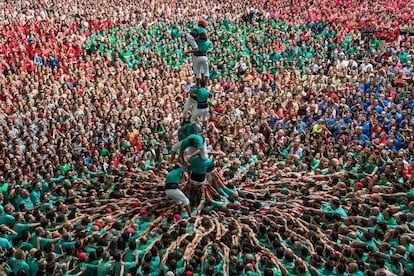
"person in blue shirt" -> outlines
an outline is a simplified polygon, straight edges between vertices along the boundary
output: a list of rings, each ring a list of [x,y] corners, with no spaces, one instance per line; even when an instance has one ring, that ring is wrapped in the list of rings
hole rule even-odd
[[[370,139],[365,133],[364,135],[363,128],[364,127],[357,127],[357,130],[356,128],[355,134],[357,134],[359,143],[362,144],[368,143],[370,140]]]

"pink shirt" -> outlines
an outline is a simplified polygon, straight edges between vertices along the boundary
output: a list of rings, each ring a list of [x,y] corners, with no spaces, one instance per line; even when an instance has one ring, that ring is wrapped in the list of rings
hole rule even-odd
[[[410,14],[409,14],[406,12],[402,14],[402,18],[406,21],[409,21],[411,18]]]

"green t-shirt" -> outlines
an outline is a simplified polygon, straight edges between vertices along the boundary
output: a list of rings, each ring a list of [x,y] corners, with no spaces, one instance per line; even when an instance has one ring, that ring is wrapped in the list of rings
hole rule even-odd
[[[195,93],[197,97],[197,101],[202,103],[207,102],[208,99],[211,95],[209,91],[206,88],[202,87],[200,88],[194,89],[194,93]]]
[[[166,184],[173,183],[179,184],[181,180],[181,174],[186,171],[186,167],[182,166],[182,167],[173,170],[168,173],[166,177],[165,182]]]
[[[9,227],[13,227],[13,226],[15,222],[15,218],[12,216],[8,214],[4,214],[0,216],[0,224],[3,224]]]
[[[207,33],[206,29],[200,26],[197,26],[197,27],[193,29],[191,33],[195,35],[195,39],[198,47],[198,50],[201,52],[207,52],[209,48],[209,44],[206,35],[207,37]]]
[[[8,190],[9,184],[6,182],[0,185],[0,192],[2,192],[5,199],[6,201],[8,198]]]
[[[283,258],[282,263],[284,267],[285,267],[288,272],[288,275],[295,275],[295,266],[294,262],[286,262]]]
[[[101,156],[110,156],[111,155],[109,150],[104,148],[104,149],[101,150],[100,155]]]
[[[375,164],[371,165],[372,164],[366,164],[364,167],[366,173],[370,174],[375,170],[377,166]]]
[[[129,250],[128,252],[126,252],[124,257],[125,259],[125,261],[132,262],[134,262],[136,258],[136,254],[137,255],[139,256],[141,252],[137,249],[133,250]]]
[[[36,190],[34,190],[30,193],[30,197],[31,199],[33,204],[36,205],[40,203],[41,192]]]
[[[32,200],[31,201],[30,197],[26,198],[20,198],[18,202],[18,205],[16,206],[20,206],[20,204],[24,204],[29,210],[33,209],[34,206]]]
[[[319,167],[320,161],[316,159],[312,159],[310,162],[310,163],[312,170],[315,170]]]
[[[19,238],[21,234],[24,231],[26,231],[30,229],[29,224],[25,223],[16,222],[14,226],[14,228],[18,235]]]
[[[27,242],[21,242],[23,241],[19,242],[18,247],[19,248],[22,250],[27,252],[34,248],[31,244]]]
[[[324,203],[322,203],[321,211],[322,211],[333,214],[337,214],[341,216],[342,217],[346,217],[348,216],[345,210],[341,207],[339,207],[335,209],[332,208],[330,204]]]
[[[53,242],[53,240],[48,238],[43,238],[43,236],[40,240],[40,248],[43,249],[46,244],[49,243]],[[39,237],[35,234],[33,234],[31,240],[30,238],[30,243],[34,246],[32,247],[36,247],[37,243],[37,238]]]
[[[380,46],[380,41],[377,39],[373,39],[375,40],[370,40],[370,42],[371,48],[376,49]]]
[[[7,239],[2,237],[0,237],[0,248],[3,249],[11,249],[13,246],[11,242]]]
[[[100,260],[97,266],[97,274],[98,276],[109,275],[110,270],[112,266],[112,262],[110,261],[106,261]]]
[[[12,270],[16,275],[18,271],[22,269],[28,273],[29,271],[29,265],[23,260],[18,260],[14,257],[10,257],[8,261],[8,263],[12,269]]]
[[[80,265],[86,267],[85,271],[82,274],[82,275],[87,276],[95,276],[97,273],[97,268],[98,260],[95,260],[90,263],[83,263]]]
[[[30,275],[36,275],[37,272],[39,268],[38,266],[38,262],[37,260],[32,258],[28,258],[27,261],[28,264],[30,269]]]
[[[391,228],[396,228],[398,226],[395,218],[393,217],[389,217],[391,218],[385,219],[382,221],[389,226]]]
[[[64,176],[66,173],[67,172],[70,170],[71,170],[71,166],[68,162],[67,164],[58,167],[60,171],[62,176]]]
[[[60,240],[56,243],[55,250],[56,253],[60,253],[60,246],[64,252],[69,248],[71,247],[75,247],[76,246],[76,242],[74,241],[68,241]]]
[[[181,141],[191,134],[196,134],[200,132],[201,130],[201,129],[200,125],[193,123],[190,123],[183,126],[178,130],[178,134],[177,134],[179,142],[180,141]],[[195,124],[195,126],[193,125]]]
[[[189,143],[190,139],[194,139],[196,142],[196,146],[194,146],[198,149],[202,149],[204,144],[204,138],[200,135],[196,134],[192,134],[186,137],[186,138],[182,140],[180,148],[183,150],[189,147],[190,145]]]
[[[207,170],[212,164],[212,159],[203,160],[200,155],[198,155],[189,159],[188,162],[190,163],[192,172],[198,174],[205,174]]]

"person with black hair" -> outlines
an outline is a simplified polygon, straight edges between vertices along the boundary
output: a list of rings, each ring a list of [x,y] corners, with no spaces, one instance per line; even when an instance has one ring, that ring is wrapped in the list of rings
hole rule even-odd
[[[192,122],[185,124],[178,128],[172,135],[173,137],[177,135],[178,141],[178,142],[172,146],[171,151],[171,160],[174,160],[175,158],[176,153],[180,150],[181,145],[181,141],[183,140],[190,135],[195,134],[197,134],[201,132],[201,127],[195,122]]]
[[[324,266],[323,269],[321,269],[319,270],[322,275],[332,275],[334,274],[335,264],[335,263],[336,262],[328,260],[330,261],[326,261]]]
[[[187,168],[184,166],[175,166],[167,175],[165,179],[165,192],[168,197],[174,200],[174,201],[180,209],[181,206],[183,206],[187,212],[189,217],[191,217],[192,213],[189,199],[187,197],[179,188],[179,187],[181,180],[181,175],[185,172]]]
[[[200,116],[204,128],[207,128],[207,120],[209,116],[209,107],[208,100],[213,96],[210,92],[206,87],[206,80],[201,80],[200,83],[199,87],[195,88],[194,91],[195,96],[196,94],[197,100],[197,105],[195,109],[193,109],[193,111],[192,115],[190,119],[191,123],[195,123]]]
[[[127,249],[125,251],[125,260],[131,262],[135,261],[136,263],[140,263],[139,262],[140,251],[137,248],[137,244],[135,240],[130,240],[132,241],[129,241]]]
[[[184,55],[185,56],[191,53],[193,54],[193,72],[196,78],[196,84],[199,85],[202,80],[207,80],[209,76],[209,70],[207,54],[211,46],[208,40],[207,30],[208,22],[202,18],[198,20],[198,24],[191,32],[187,34],[186,39],[191,46],[192,50],[185,52]]]
[[[387,275],[385,276],[391,275],[395,275],[387,269],[385,265],[385,259],[383,258],[377,258],[376,263],[377,269],[376,267],[375,274],[376,275]]]
[[[181,141],[180,147],[180,151],[179,156],[180,156],[180,160],[184,160],[184,154],[185,150],[187,155],[188,153],[187,159],[191,159],[189,158],[199,155],[203,161],[208,159],[208,151],[205,139],[204,137],[198,134],[191,134]]]

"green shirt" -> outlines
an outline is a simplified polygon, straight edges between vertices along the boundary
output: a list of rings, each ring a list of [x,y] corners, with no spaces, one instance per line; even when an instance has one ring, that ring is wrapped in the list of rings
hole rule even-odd
[[[28,258],[27,261],[28,264],[30,268],[30,274],[28,275],[36,275],[36,274],[38,270],[38,264],[37,260],[32,258]]]
[[[178,134],[177,134],[179,142],[180,141],[181,141],[187,137],[192,134],[196,134],[200,132],[201,130],[201,129],[200,125],[194,123],[190,123],[183,126],[178,130]]]
[[[8,196],[8,190],[9,184],[6,182],[0,185],[0,192],[2,192],[5,199],[7,200]]]
[[[64,252],[69,248],[71,247],[75,247],[76,246],[76,242],[74,241],[69,241],[59,240],[56,244],[55,248],[55,252],[58,253],[60,252],[60,246]]]
[[[8,214],[5,214],[0,216],[0,224],[3,224],[9,227],[12,227],[15,222],[15,218],[12,216]]]
[[[67,172],[70,170],[71,170],[71,165],[68,163],[62,166],[59,166],[58,168],[60,171],[62,176],[64,176],[66,173]]]
[[[194,90],[194,94],[195,93],[197,97],[197,101],[201,103],[207,102],[208,99],[211,95],[209,91],[206,88],[202,87]]]
[[[0,237],[0,249],[11,249],[13,246],[11,242],[7,239],[2,237]]]
[[[209,44],[207,40],[207,32],[205,28],[200,26],[197,26],[197,27],[193,29],[191,33],[195,39],[198,47],[198,50],[201,52],[207,52],[208,48],[209,48]]]
[[[180,182],[181,174],[186,171],[186,167],[182,166],[182,167],[173,170],[168,173],[165,180],[165,184],[174,183],[179,184]]]
[[[194,139],[196,142],[196,146],[194,146],[198,149],[202,149],[204,144],[204,138],[200,135],[196,134],[192,134],[188,136],[183,140],[182,140],[180,148],[183,150],[189,147],[190,145],[189,143],[190,139]]]
[[[194,156],[188,160],[191,166],[191,170],[193,173],[200,174],[205,174],[207,170],[211,165],[212,161],[211,159],[203,160],[200,155],[196,155],[198,156]]]
[[[34,190],[30,193],[30,197],[31,199],[33,204],[35,205],[40,204],[40,198],[41,194],[40,191]]]
[[[26,198],[21,198],[21,196],[18,202],[18,205],[16,206],[20,206],[20,204],[24,204],[29,210],[33,209],[34,206],[32,201],[31,201],[30,197]],[[19,207],[18,209],[20,209]]]
[[[25,231],[29,230],[29,224],[25,223],[23,223],[17,222],[16,224],[15,222],[14,228],[18,235],[19,238],[21,234],[24,230]]]
[[[404,53],[398,53],[397,55],[400,60],[401,65],[402,64],[406,64],[407,60],[408,54],[407,52],[402,52]]]
[[[10,257],[12,258],[9,258],[8,263],[12,269],[15,274],[17,274],[18,271],[22,269],[28,273],[29,271],[29,265],[23,260],[18,260],[14,257]]]
[[[28,252],[29,251],[33,248],[34,248],[30,243],[26,242],[20,242],[18,246],[18,248],[19,248],[24,251]]]
[[[111,155],[109,150],[104,148],[104,149],[101,150],[100,155],[101,156],[110,156]]]
[[[345,210],[341,207],[339,207],[335,209],[332,208],[330,204],[324,203],[323,203],[321,208],[321,212],[322,211],[333,214],[337,214],[341,216],[342,217],[347,217],[347,214]]]
[[[126,262],[131,262],[135,261],[136,257],[136,255],[140,256],[140,251],[137,249],[133,250],[129,250],[128,252],[126,252],[124,257]]]
[[[106,261],[100,260],[97,266],[97,275],[100,276],[109,275],[109,272],[112,266],[112,265],[111,261]]]

